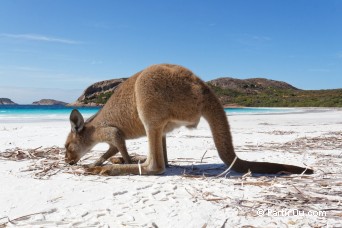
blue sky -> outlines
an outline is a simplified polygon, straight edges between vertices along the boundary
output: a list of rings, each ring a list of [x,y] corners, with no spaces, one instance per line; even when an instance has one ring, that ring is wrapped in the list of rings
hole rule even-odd
[[[151,64],[160,63],[175,63],[188,67],[205,81],[220,77],[229,77],[242,78],[261,77],[288,82],[301,89],[319,89],[342,88],[342,1],[338,0],[224,0],[188,0],[184,1],[138,0],[81,0],[1,0],[0,17],[0,97],[8,97],[19,103],[30,103],[41,98],[52,98],[70,102],[76,100],[83,90],[92,83],[102,80],[129,76]]]

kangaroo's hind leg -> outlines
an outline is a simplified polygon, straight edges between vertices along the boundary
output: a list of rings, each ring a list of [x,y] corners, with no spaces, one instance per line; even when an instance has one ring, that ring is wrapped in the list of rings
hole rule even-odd
[[[164,173],[165,169],[165,163],[166,161],[164,157],[163,142],[163,129],[151,129],[153,130],[148,130],[148,134],[147,132],[149,143],[149,155],[148,153],[147,163],[149,171],[154,172],[152,173],[159,174]],[[164,145],[166,146],[166,142]]]

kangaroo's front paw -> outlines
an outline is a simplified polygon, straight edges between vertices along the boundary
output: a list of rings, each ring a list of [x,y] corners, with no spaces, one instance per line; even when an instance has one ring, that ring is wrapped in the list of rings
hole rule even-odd
[[[147,156],[143,155],[133,155],[135,156],[131,156],[132,163],[134,164],[143,163],[147,160]]]
[[[85,168],[85,172],[88,174],[95,175],[101,175],[108,176],[109,174],[109,169],[107,167],[103,166],[93,166],[91,167]]]
[[[121,157],[114,157],[114,156],[108,159],[112,164],[124,164],[125,163],[123,158]]]
[[[144,163],[146,161],[147,157],[148,156],[142,155],[131,155],[130,157],[130,161],[132,162],[127,162],[126,164],[138,164],[140,161],[140,163]],[[124,161],[123,157],[118,157],[114,156],[108,159],[112,164],[125,164],[125,160]]]

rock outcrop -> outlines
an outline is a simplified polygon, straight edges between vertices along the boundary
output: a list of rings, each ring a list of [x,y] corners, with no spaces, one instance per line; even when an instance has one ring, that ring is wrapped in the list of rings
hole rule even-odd
[[[59,105],[63,106],[67,105],[67,103],[60,101],[59,101],[52,99],[41,99],[40,101],[36,101],[31,104],[36,105]]]
[[[113,92],[116,87],[127,79],[128,78],[119,78],[121,79],[116,79],[101,81],[93,84],[86,88],[82,94],[75,102],[68,104],[68,106],[100,106],[104,104],[109,98]]]
[[[0,98],[0,105],[18,105],[10,99],[8,98]]]

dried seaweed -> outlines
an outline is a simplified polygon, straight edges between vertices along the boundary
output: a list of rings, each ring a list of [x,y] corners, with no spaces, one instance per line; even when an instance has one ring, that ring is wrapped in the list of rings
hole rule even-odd
[[[342,149],[342,134],[340,130],[336,132],[328,132],[319,136],[313,137],[299,137],[294,140],[283,143],[274,142],[270,142],[261,144],[248,144],[242,147],[241,150],[246,151],[260,150],[261,149],[265,150],[286,152],[290,151],[295,152],[305,152],[309,150],[335,150]],[[271,132],[261,132],[274,135],[289,135],[295,133],[291,131],[273,131]]]
[[[23,172],[29,172],[34,178],[39,179],[47,179],[56,174],[60,172],[69,173],[76,175],[88,175],[83,168],[84,167],[79,165],[71,166],[65,163],[64,159],[65,155],[65,148],[54,147],[46,148],[39,147],[34,149],[22,149],[20,148],[8,149],[4,152],[0,153],[0,159],[6,160],[17,161],[29,161],[28,167],[20,171]],[[131,159],[133,163],[138,163],[139,160],[142,161],[146,160],[146,156],[136,155],[138,154],[131,154]],[[113,157],[108,160],[115,164],[123,164],[124,162],[123,157]],[[86,160],[86,158],[82,160]]]

